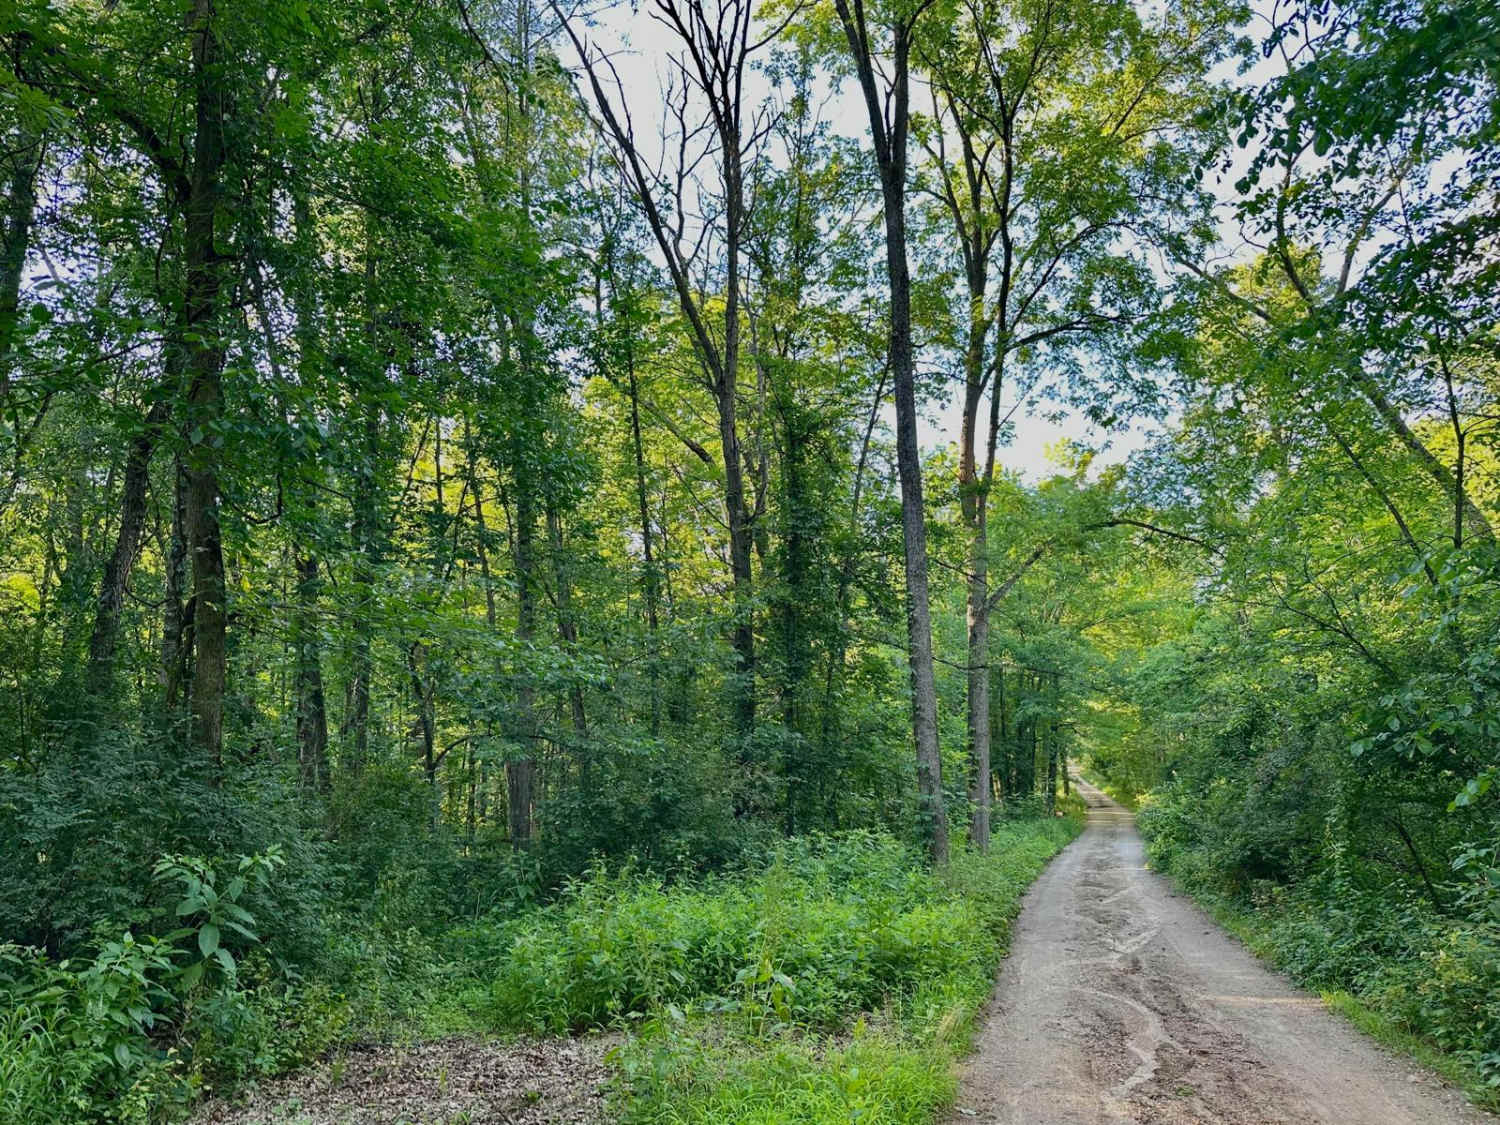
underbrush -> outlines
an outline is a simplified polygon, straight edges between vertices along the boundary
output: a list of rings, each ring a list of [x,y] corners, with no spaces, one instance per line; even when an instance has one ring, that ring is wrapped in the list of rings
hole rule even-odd
[[[875,836],[837,847],[825,862],[805,852],[785,859],[751,885],[747,898],[760,906],[746,960],[728,977],[667,977],[648,1017],[619,1053],[625,1120],[633,1125],[817,1123],[843,1119],[885,1125],[927,1123],[953,1096],[952,1062],[970,1043],[975,1015],[988,995],[1022,892],[1056,852],[1078,833],[1082,820],[1072,817],[1006,823],[994,834],[991,855],[960,854],[943,872],[926,872],[908,853]],[[875,860],[869,869],[847,863],[848,847]]]
[[[341,1032],[340,1008],[317,986],[292,987],[264,960],[254,917],[241,903],[249,891],[265,888],[283,857],[275,851],[241,859],[228,876],[201,859],[171,855],[155,865],[156,882],[176,889],[178,928],[157,935],[102,925],[89,955],[53,960],[34,948],[0,944],[0,997],[7,1011],[0,1019],[0,1122],[69,1125],[94,1121],[142,1123],[173,1119],[207,1088],[287,1068],[314,1057]]]

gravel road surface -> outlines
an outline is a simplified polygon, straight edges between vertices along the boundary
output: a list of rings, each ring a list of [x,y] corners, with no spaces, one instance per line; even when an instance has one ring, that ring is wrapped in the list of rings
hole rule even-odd
[[[967,1063],[952,1123],[987,1122],[1011,1125],[1094,1125],[1098,1123],[1213,1123],[1217,1125],[1458,1125],[1500,1121],[1471,1107],[1458,1092],[1409,1061],[1397,1059],[1261,963],[1162,878],[1148,870],[1132,815],[1091,786],[1078,784],[1090,808],[1085,833],[1049,866],[1027,895],[975,1054]]]

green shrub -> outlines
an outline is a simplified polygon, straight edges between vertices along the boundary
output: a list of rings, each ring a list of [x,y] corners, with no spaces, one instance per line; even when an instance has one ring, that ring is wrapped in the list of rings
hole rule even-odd
[[[11,1013],[0,1026],[0,1120],[22,1122],[153,1121],[170,1106],[185,1104],[213,1074],[225,1070],[237,1076],[251,1070],[245,1047],[257,1010],[239,984],[240,955],[259,944],[253,917],[239,902],[252,887],[264,888],[282,857],[276,852],[241,859],[234,874],[222,881],[206,860],[169,856],[154,865],[153,880],[176,889],[175,915],[183,923],[164,935],[137,934],[128,929],[100,938],[92,956],[53,960],[34,948],[0,945],[0,995]]]
[[[948,976],[984,959],[986,911],[962,903],[942,880],[924,872],[913,851],[886,836],[858,833],[836,840],[813,838],[786,844],[760,875],[723,876],[669,888],[659,880],[630,871],[613,874],[598,870],[569,886],[561,900],[516,922],[496,926],[488,935],[494,972],[487,1013],[496,1026],[545,1032],[586,1028],[672,1004],[822,1028],[837,1027],[848,1014],[880,1006],[893,993],[910,993],[927,981]],[[467,936],[470,945],[486,941],[477,930]]]
[[[162,855],[183,850],[188,840],[195,855],[225,857],[279,852],[288,861],[276,881],[249,886],[243,906],[262,920],[258,936],[284,961],[309,962],[323,945],[329,885],[334,882],[320,831],[311,830],[315,813],[272,762],[240,764],[222,772],[169,737],[109,733],[79,744],[48,748],[36,773],[0,769],[0,840],[7,841],[6,862],[0,865],[0,941],[41,948],[57,959],[96,949],[101,919],[141,933],[163,933],[177,926],[178,884],[153,875],[153,866]]]
[[[1500,1092],[1500,931],[1484,895],[1450,893],[1442,911],[1424,894],[1400,884],[1374,885],[1331,864],[1292,887],[1265,880],[1247,885],[1225,876],[1215,836],[1203,830],[1187,802],[1170,798],[1149,804],[1141,819],[1153,864],[1174,876],[1187,890],[1234,916],[1256,949],[1303,986],[1325,993],[1347,994],[1401,1033],[1451,1056],[1467,1071],[1471,1084]]]

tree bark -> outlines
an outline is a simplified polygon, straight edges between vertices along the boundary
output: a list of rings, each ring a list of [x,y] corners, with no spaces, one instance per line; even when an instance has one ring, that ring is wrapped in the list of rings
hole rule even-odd
[[[91,637],[85,683],[88,694],[93,697],[106,696],[112,684],[120,614],[130,574],[140,550],[145,521],[150,462],[158,438],[171,413],[170,399],[163,397],[152,404],[145,417],[142,429],[131,441],[125,467],[121,499],[121,516],[114,549],[106,563],[100,587]]]
[[[304,527],[293,546],[293,562],[296,584],[292,626],[294,653],[294,684],[299,771],[300,782],[310,790],[326,792],[330,785],[327,704],[322,672],[322,639],[319,617],[322,583],[315,531],[319,514],[318,482],[324,472],[321,449],[307,471],[316,478],[308,481],[298,472],[293,477],[301,502],[297,507]],[[293,292],[296,326],[298,379],[305,388],[317,385],[320,369],[315,301],[306,286],[300,286]],[[306,262],[316,261],[314,224],[306,193],[298,190],[293,199],[294,230],[300,254]]]
[[[195,116],[194,159],[185,213],[186,287],[185,293],[189,439],[185,461],[187,542],[192,575],[194,667],[191,704],[193,741],[198,751],[217,763],[222,761],[223,716],[227,677],[227,595],[218,508],[224,350],[219,322],[222,270],[216,244],[216,219],[226,154],[223,117],[227,108],[213,0],[195,0],[191,18]]]
[[[648,634],[647,672],[649,682],[650,732],[653,738],[660,734],[661,704],[659,636],[660,577],[655,557],[640,416],[638,380],[634,364],[633,347],[627,341],[627,357],[633,458],[643,553],[642,584]]]
[[[378,544],[378,517],[373,464],[366,463],[356,474],[352,528],[354,555],[352,570],[352,592],[356,603],[348,696],[349,704],[343,728],[350,733],[348,767],[352,773],[359,773],[369,760],[369,733],[374,671],[373,647],[374,615],[377,598],[375,584]],[[368,460],[375,457],[378,426],[375,405],[365,403],[364,455]]]
[[[890,302],[889,352],[897,419],[897,452],[902,509],[909,663],[912,692],[912,724],[916,751],[917,783],[931,859],[938,864],[948,861],[948,829],[943,795],[936,713],[936,690],[931,627],[922,472],[916,425],[915,381],[905,217],[907,138],[909,123],[909,64],[914,20],[921,11],[892,28],[891,68],[888,72],[890,117],[887,127],[886,105],[877,80],[869,30],[862,5],[851,9],[851,0],[835,0],[865,100],[881,182]]]
[[[465,426],[466,467],[473,499],[477,534],[476,543],[485,597],[486,620],[492,634],[498,635],[498,616],[488,543],[489,533],[484,513],[484,495],[481,489],[475,459],[472,433],[466,419]],[[516,824],[512,811],[523,797],[528,811],[530,807],[530,777],[517,779],[518,784],[512,785],[511,762],[506,762],[508,823],[514,847]],[[497,654],[494,664],[494,679],[498,683],[504,680],[503,659]],[[487,812],[486,792],[482,788],[479,815],[483,820]],[[485,768],[481,762],[481,780],[485,778]],[[526,826],[529,834],[529,818]]]
[[[173,493],[171,526],[166,554],[163,623],[161,650],[163,701],[165,710],[170,713],[177,710],[182,692],[190,679],[192,644],[192,600],[185,597],[188,586],[188,551],[186,525],[186,475],[179,457],[173,463]]]
[[[530,679],[531,671],[528,667],[518,672],[516,733],[521,744],[521,751],[507,760],[508,819],[512,848],[530,848],[533,833],[532,810],[534,801],[536,740],[538,736],[535,711],[535,691]],[[517,614],[516,637],[524,654],[535,637],[537,608],[534,538],[536,515],[530,482],[518,481],[516,489],[516,520],[514,562],[517,587]]]
[[[784,525],[781,583],[778,611],[782,645],[782,720],[789,737],[785,741],[788,756],[783,762],[783,776],[786,786],[785,832],[790,836],[798,830],[796,811],[804,789],[811,781],[806,757],[801,701],[811,669],[812,652],[802,623],[817,594],[809,588],[810,567],[807,516],[812,504],[808,495],[807,463],[810,428],[788,387],[778,392],[778,410],[783,420],[783,487]]]
[[[417,718],[416,729],[421,740],[424,777],[428,786],[431,805],[431,824],[436,828],[441,816],[441,795],[438,780],[438,767],[441,759],[436,750],[436,722],[434,688],[429,677],[423,674],[424,650],[420,641],[410,643],[407,649],[407,667],[410,685],[417,703]]]
[[[306,544],[295,547],[295,564],[297,581],[294,633],[295,659],[295,686],[299,776],[304,787],[319,791],[327,791],[330,781],[327,757],[328,735],[326,702],[321,670],[321,643],[317,617],[321,586],[318,559]]]
[[[971,804],[970,843],[982,853],[988,853],[991,828],[991,771],[989,646],[990,606],[988,583],[988,497],[993,478],[998,429],[996,408],[991,410],[984,474],[978,471],[976,447],[978,412],[988,383],[985,377],[985,341],[988,333],[984,299],[986,285],[984,257],[970,252],[970,259],[976,263],[969,276],[970,319],[965,357],[965,398],[960,439],[959,491],[961,514],[969,535],[968,568],[966,590],[967,678],[967,729],[970,753],[970,790]],[[989,389],[998,404],[998,386]]]
[[[546,517],[555,589],[555,603],[558,635],[568,654],[577,654],[578,632],[572,604],[572,580],[567,558],[561,521],[556,505],[549,499],[546,505]],[[581,743],[588,738],[588,722],[582,688],[576,679],[569,685],[568,696],[571,722],[575,734]]]
[[[9,161],[3,219],[0,223],[0,410],[4,407],[10,383],[10,370],[20,314],[20,290],[36,207],[36,180],[41,164],[42,144],[38,138],[22,131],[7,147],[15,146]]]
[[[1047,740],[1047,759],[1045,809],[1050,817],[1055,811],[1060,749],[1059,745],[1060,731],[1058,717],[1059,695],[1059,678],[1055,673],[1051,676],[1050,711]]]
[[[377,399],[386,368],[372,365],[365,372],[355,398],[361,429],[356,440],[361,454],[353,482],[351,533],[354,551],[351,569],[354,615],[346,714],[341,729],[348,734],[348,769],[357,774],[368,763],[370,718],[373,698],[375,609],[378,602],[376,578],[381,550],[381,520],[377,466],[380,460],[380,409]],[[373,217],[365,213],[364,326],[372,348],[378,328],[376,310],[377,255]]]

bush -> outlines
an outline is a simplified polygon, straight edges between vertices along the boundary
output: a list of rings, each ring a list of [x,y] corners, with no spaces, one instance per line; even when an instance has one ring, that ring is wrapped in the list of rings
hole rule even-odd
[[[170,1106],[184,1104],[220,1073],[235,1079],[265,1067],[264,1007],[240,986],[240,956],[259,946],[252,915],[239,902],[252,888],[264,890],[282,857],[276,852],[240,859],[234,874],[225,880],[204,860],[177,856],[164,857],[152,870],[155,883],[176,889],[174,915],[184,923],[166,934],[153,935],[118,929],[98,940],[90,956],[52,960],[39,949],[0,945],[0,994],[11,1014],[0,1025],[0,1120],[32,1122],[153,1121]]]
[[[933,982],[977,973],[993,959],[994,936],[1037,865],[1061,845],[1069,821],[1007,825],[996,838],[1006,862],[962,855],[940,876],[925,871],[915,851],[887,836],[863,832],[834,839],[811,837],[782,845],[766,870],[671,887],[629,869],[612,875],[600,868],[570,885],[559,901],[515,922],[467,930],[462,940],[478,963],[494,966],[483,1015],[497,1027],[552,1033],[601,1026],[668,1005],[747,1016],[752,1021],[832,1030],[854,1013],[878,1008],[893,996],[911,997]]]
[[[1440,915],[1421,900],[1394,901],[1329,880],[1317,880],[1282,898],[1275,914],[1256,919],[1260,948],[1302,984],[1324,992],[1347,992],[1407,1032],[1456,1056],[1500,1089],[1500,929],[1480,922]]]
[[[49,749],[36,773],[0,769],[0,838],[13,845],[0,869],[0,940],[44,949],[55,958],[70,957],[97,946],[96,926],[105,918],[137,932],[163,933],[177,926],[175,885],[152,877],[152,866],[162,855],[183,850],[187,840],[195,854],[219,857],[262,854],[277,847],[288,861],[280,878],[264,886],[250,886],[244,905],[262,920],[261,938],[282,960],[306,962],[324,943],[323,919],[333,876],[310,820],[316,814],[268,761],[219,770],[165,736],[115,734]]]
[[[1224,829],[1209,826],[1217,796],[1211,792],[1196,804],[1172,789],[1149,802],[1139,818],[1153,865],[1167,872],[1192,893],[1234,915],[1256,949],[1303,986],[1326,993],[1345,993],[1400,1031],[1451,1055],[1467,1071],[1472,1083],[1500,1091],[1500,931],[1486,894],[1447,886],[1443,910],[1417,889],[1397,883],[1377,883],[1357,866],[1330,862],[1293,886],[1271,881],[1247,881],[1227,866]]]

